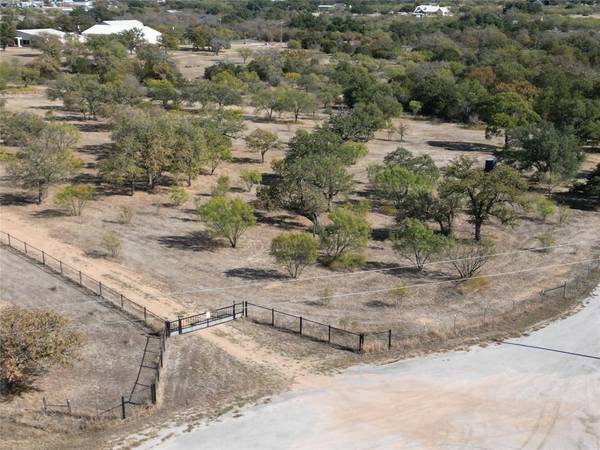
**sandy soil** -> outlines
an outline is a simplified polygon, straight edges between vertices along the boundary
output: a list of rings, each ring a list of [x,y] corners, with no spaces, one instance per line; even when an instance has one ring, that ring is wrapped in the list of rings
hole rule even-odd
[[[600,356],[600,330],[597,325],[597,317],[600,312],[600,287],[586,307],[577,314],[525,337],[497,346],[403,361],[389,365],[356,367],[337,377],[315,380],[312,386],[276,397],[269,405],[246,408],[235,414],[229,414],[219,422],[197,428],[190,432],[174,427],[160,431],[159,437],[138,447],[142,449],[185,449],[198,442],[212,449],[254,449],[409,448],[432,449],[468,448],[568,448],[595,449],[600,441],[600,404],[595,400],[600,394],[600,377],[597,370]]]
[[[258,212],[258,226],[248,231],[237,249],[231,249],[209,238],[194,211],[193,200],[179,208],[169,206],[165,186],[153,193],[139,192],[133,197],[104,190],[85,212],[83,218],[66,217],[54,209],[50,200],[40,207],[27,203],[25,194],[15,189],[5,176],[1,182],[2,209],[1,228],[71,262],[144,304],[163,317],[202,311],[238,300],[250,300],[361,331],[386,329],[392,326],[407,329],[444,326],[457,315],[458,324],[482,313],[482,305],[499,311],[517,301],[529,298],[541,289],[555,285],[557,280],[567,276],[570,268],[495,279],[490,287],[465,297],[450,281],[452,269],[447,265],[432,266],[422,273],[390,269],[409,264],[394,253],[385,239],[394,217],[372,212],[369,218],[374,228],[373,238],[366,253],[365,273],[334,273],[320,265],[307,269],[299,281],[289,281],[268,254],[269,241],[282,230],[305,229],[306,220],[283,212]],[[550,232],[557,236],[557,244],[578,243],[582,245],[545,252],[524,252],[495,259],[487,273],[501,273],[523,268],[550,265],[557,260],[568,262],[586,259],[598,248],[590,244],[600,226],[600,213],[573,210],[573,221],[567,225],[558,225],[555,218],[544,224],[531,213],[523,213],[522,221],[513,229],[493,225],[485,227],[484,233],[496,241],[498,253],[539,246],[536,236]],[[404,118],[409,127],[405,142],[400,143],[396,137],[389,141],[383,131],[369,143],[369,155],[352,169],[357,179],[356,195],[365,195],[367,165],[382,161],[385,155],[400,145],[420,154],[428,154],[441,166],[456,155],[467,154],[482,160],[489,156],[497,141],[485,141],[483,130]],[[87,162],[84,179],[95,176],[95,162],[104,156],[110,137],[104,122],[86,122],[67,116],[70,121],[81,128],[83,139],[77,153]],[[230,175],[235,189],[231,194],[251,201],[255,194],[241,191],[237,176],[241,169],[254,168],[268,174],[272,159],[281,157],[281,152],[269,153],[264,165],[240,141],[235,143],[234,160],[217,169],[217,175]],[[56,119],[65,114],[40,94],[10,95],[7,107],[16,110],[30,110],[42,114],[49,108],[54,109]],[[287,141],[298,127],[311,128],[315,122],[305,118],[297,124],[256,120],[249,113],[246,131],[259,127],[275,131]],[[122,256],[117,260],[103,259],[99,241],[107,230],[117,231],[123,240]],[[414,287],[410,296],[398,308],[385,292],[376,295],[355,293],[388,290],[401,282],[412,286],[430,282],[442,283],[434,286]],[[203,202],[215,181],[215,176],[201,175],[189,190],[197,201]],[[118,207],[131,206],[137,212],[131,225],[118,223]],[[459,222],[459,233],[467,238],[472,231],[468,224]],[[325,306],[318,300],[328,289],[334,299]]]
[[[134,387],[147,339],[150,331],[119,311],[41,267],[19,254],[2,247],[0,251],[0,269],[2,280],[0,287],[0,298],[4,304],[11,304],[34,309],[47,309],[63,314],[70,322],[68,326],[83,333],[86,340],[77,359],[67,366],[54,366],[35,381],[33,389],[23,392],[15,398],[5,398],[0,403],[0,429],[18,424],[20,429],[11,434],[15,440],[1,443],[0,448],[14,448],[21,439],[28,439],[27,429],[32,426],[41,426],[50,433],[74,432],[87,426],[85,421],[77,418],[95,418],[98,411],[103,411],[118,405],[122,395],[135,402],[142,403],[149,401],[149,391],[139,386]],[[73,417],[41,415],[43,396],[51,404],[66,404],[66,398],[70,401]],[[148,385],[154,380],[154,371],[143,369],[138,382]],[[156,363],[156,356],[150,356],[145,360],[148,367]],[[113,411],[101,416],[101,420],[116,416],[118,412]],[[48,436],[37,443],[41,446],[49,443]],[[127,408],[129,414],[134,414],[134,406]],[[58,408],[51,408],[51,411],[65,412]],[[150,348],[155,347],[151,341]]]

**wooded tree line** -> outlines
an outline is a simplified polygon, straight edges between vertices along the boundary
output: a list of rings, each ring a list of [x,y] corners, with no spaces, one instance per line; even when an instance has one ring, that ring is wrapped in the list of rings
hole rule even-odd
[[[482,241],[482,227],[493,219],[510,225],[527,205],[527,179],[551,186],[576,177],[584,157],[582,148],[600,141],[600,92],[598,31],[575,26],[561,32],[536,23],[533,13],[513,8],[492,12],[484,7],[454,18],[415,22],[402,19],[384,20],[375,27],[366,19],[343,16],[313,17],[297,11],[289,20],[288,50],[240,50],[241,64],[219,63],[206,69],[203,79],[185,81],[171,59],[167,45],[145,45],[134,34],[61,42],[48,36],[37,44],[43,54],[28,68],[2,63],[0,77],[4,84],[34,82],[37,76],[49,79],[48,97],[62,100],[66,110],[81,113],[84,119],[109,118],[114,148],[97,166],[104,180],[133,192],[142,182],[148,190],[170,178],[190,184],[202,172],[213,174],[223,161],[231,160],[232,140],[243,136],[249,148],[260,154],[263,163],[268,152],[285,148],[285,157],[273,161],[274,178],[256,189],[260,207],[287,209],[311,221],[310,237],[285,234],[274,243],[273,253],[296,277],[302,268],[288,257],[296,246],[305,251],[302,261],[312,261],[316,241],[326,264],[349,266],[359,264],[370,232],[365,204],[348,205],[355,185],[348,169],[367,153],[365,145],[382,127],[394,131],[393,120],[405,112],[470,123],[484,121],[487,137],[503,136],[504,148],[498,151],[499,167],[487,173],[468,158],[458,158],[441,172],[428,156],[415,156],[401,147],[388,155],[383,163],[369,167],[369,179],[376,207],[390,205],[398,219],[393,246],[421,268],[432,255],[455,247],[452,240],[455,218],[464,214],[472,224],[475,241]],[[22,149],[11,165],[12,174],[27,187],[36,187],[40,203],[49,185],[69,179],[81,164],[71,153],[79,138],[73,127],[48,124],[32,115],[20,114],[4,117],[5,143]],[[197,210],[213,234],[227,239],[232,247],[256,221],[251,206],[226,196],[228,181],[213,192],[213,198]],[[275,120],[285,114],[293,122],[319,114],[323,123],[313,131],[298,131],[285,147],[274,133],[257,130],[245,136],[240,106],[250,106],[267,120]],[[195,50],[227,48],[228,43],[212,41],[209,26],[191,25],[181,37],[193,43]],[[57,198],[76,215],[95,192],[74,185]],[[598,197],[597,169],[577,191],[594,202]],[[246,173],[243,180],[248,189],[261,182],[261,173]],[[173,203],[183,204],[185,190],[172,191]],[[334,36],[343,42],[343,47],[333,49],[326,41]],[[316,48],[333,53],[326,62]],[[221,33],[219,39],[231,39],[232,33]]]

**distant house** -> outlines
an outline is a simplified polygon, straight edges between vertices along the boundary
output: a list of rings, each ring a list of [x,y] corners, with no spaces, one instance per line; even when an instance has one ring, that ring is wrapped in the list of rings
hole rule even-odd
[[[415,8],[413,15],[420,17],[427,16],[449,16],[451,15],[449,7],[442,7],[438,5],[420,5]]]
[[[66,33],[59,30],[48,28],[42,29],[26,29],[16,30],[16,35],[14,39],[14,43],[16,47],[29,46],[37,40],[46,35],[50,36],[54,36],[63,41],[65,40]]]
[[[112,35],[136,29],[140,31],[145,41],[150,44],[158,44],[162,34],[158,31],[146,26],[142,22],[135,20],[107,20],[95,25],[88,29],[82,32],[82,36],[86,37]]]
[[[345,9],[346,5],[344,3],[338,2],[334,4],[321,4],[317,6],[318,11],[321,12],[328,12]]]

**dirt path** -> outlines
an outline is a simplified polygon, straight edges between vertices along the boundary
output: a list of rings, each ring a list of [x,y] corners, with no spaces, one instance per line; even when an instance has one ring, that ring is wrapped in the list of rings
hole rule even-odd
[[[250,449],[414,448],[425,449],[475,448],[509,448],[532,449],[547,448],[592,449],[600,446],[600,330],[596,322],[600,312],[600,286],[590,298],[588,305],[576,314],[525,337],[497,346],[413,359],[383,366],[364,366],[351,369],[341,376],[325,379],[310,387],[284,394],[268,405],[246,408],[217,422],[183,434],[180,429],[164,430],[162,437],[174,432],[176,436],[165,441],[149,442],[138,448],[182,449],[194,447],[194,443],[202,442],[204,448],[219,449],[239,448]]]
[[[148,279],[139,273],[131,271],[119,264],[104,259],[87,257],[81,249],[52,238],[45,227],[30,225],[14,215],[8,214],[4,211],[0,217],[0,229],[33,246],[38,248],[87,274],[92,277],[119,291],[132,300],[146,307],[161,317],[166,318],[175,316],[182,308],[175,300],[162,294],[161,289],[167,290],[155,280]]]
[[[32,226],[9,214],[2,214],[0,221],[0,229],[18,238],[75,267],[109,286],[121,291],[128,297],[165,318],[172,318],[185,309],[174,299],[164,295],[161,291],[167,289],[154,279],[149,279],[142,274],[129,270],[121,264],[103,259],[88,257],[78,248],[60,241],[51,237],[45,228]],[[311,368],[306,360],[300,361],[262,348],[254,339],[231,327],[218,327],[200,332],[202,338],[241,362],[254,363],[270,368],[280,376],[291,382],[299,377],[304,377],[311,373]]]

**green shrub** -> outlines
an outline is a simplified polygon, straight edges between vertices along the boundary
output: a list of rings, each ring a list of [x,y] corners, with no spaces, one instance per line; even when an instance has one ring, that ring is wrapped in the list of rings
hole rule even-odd
[[[212,198],[206,203],[202,205],[197,209],[197,213],[206,224],[211,234],[217,237],[222,237],[227,239],[232,247],[235,248],[239,237],[250,227],[256,224],[256,219],[250,206],[237,197],[232,199],[222,196],[217,196]]]
[[[63,187],[59,189],[55,196],[55,204],[60,207],[66,209],[70,215],[80,216],[88,202],[92,200],[95,193],[95,189],[92,185],[79,184],[77,185],[72,185]]]
[[[278,263],[284,266],[292,278],[297,278],[305,267],[316,262],[318,245],[317,240],[311,234],[304,232],[285,232],[272,239],[270,253],[274,256]]]
[[[215,185],[211,191],[211,195],[214,197],[220,196],[224,196],[230,189],[230,180],[228,176],[219,176]]]
[[[120,253],[122,245],[122,242],[120,237],[117,233],[113,231],[109,231],[102,236],[101,244],[104,249],[109,252],[112,257],[117,257]]]
[[[187,202],[189,198],[189,194],[183,187],[177,186],[173,186],[169,191],[169,197],[171,201],[174,206],[180,206]]]
[[[535,209],[545,223],[549,217],[555,214],[557,210],[556,203],[550,199],[543,197],[539,197],[535,203]]]
[[[261,184],[262,179],[262,175],[259,171],[253,170],[242,170],[240,173],[240,178],[248,192],[252,190],[253,186]]]

